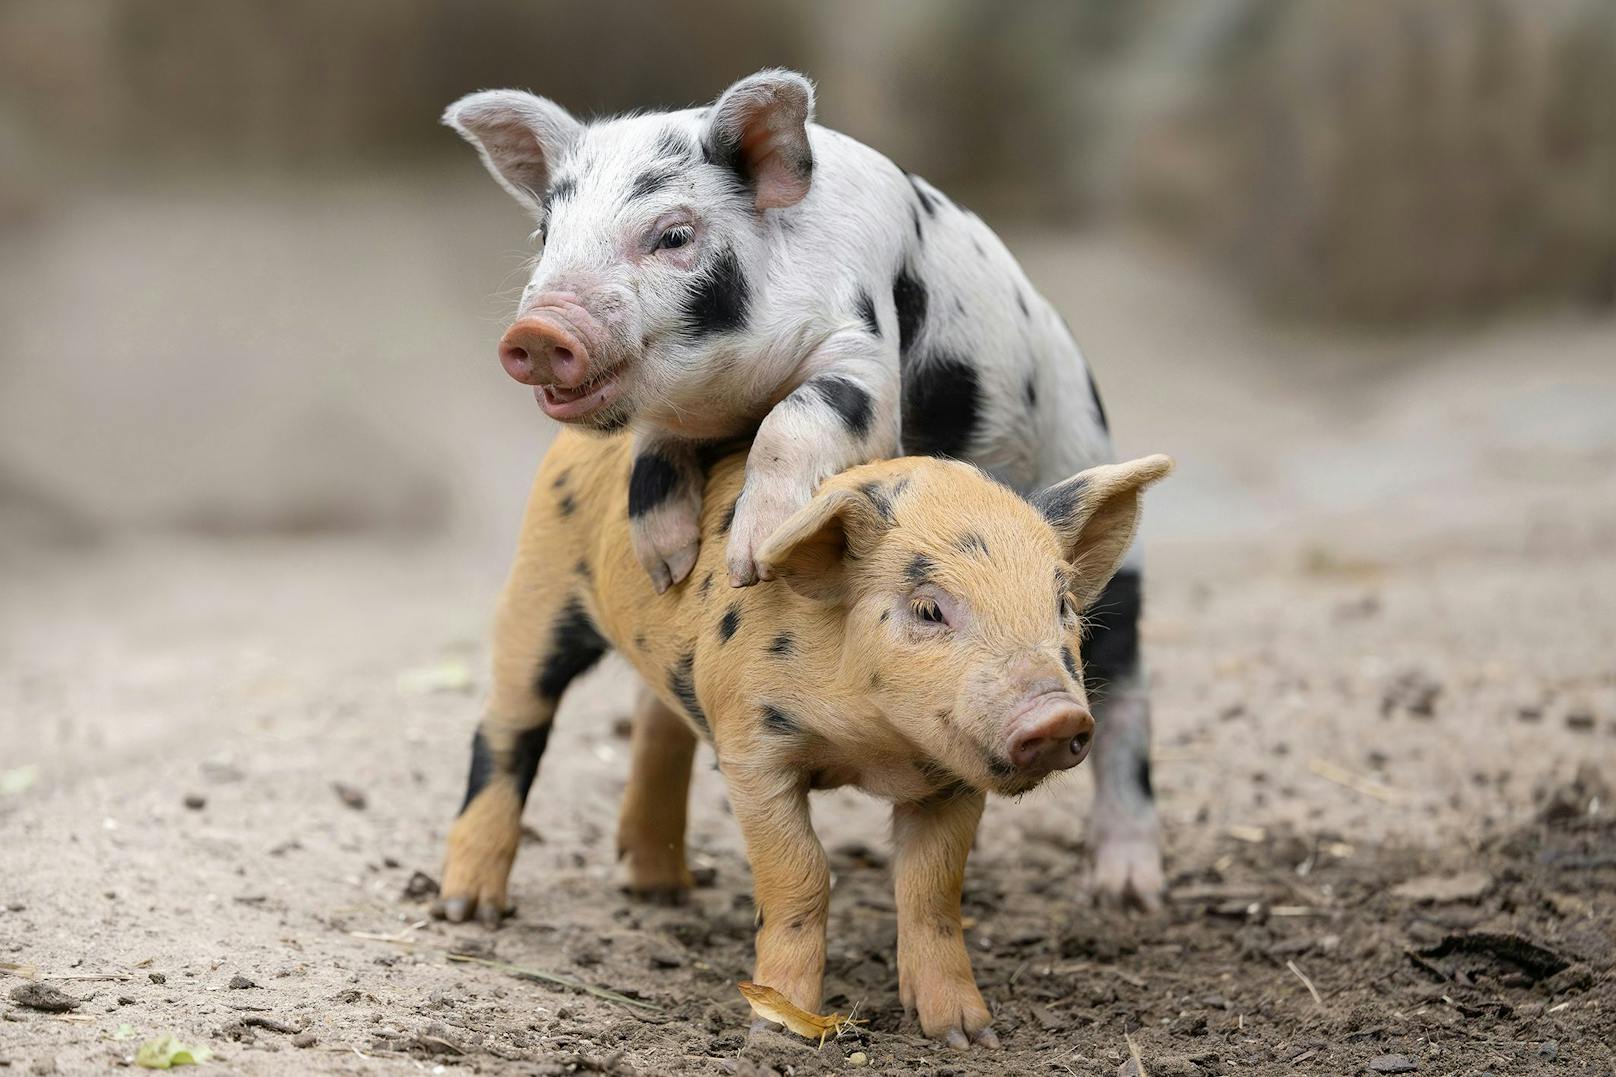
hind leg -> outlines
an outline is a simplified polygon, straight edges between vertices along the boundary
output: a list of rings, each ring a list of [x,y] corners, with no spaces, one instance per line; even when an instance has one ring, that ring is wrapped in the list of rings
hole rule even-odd
[[[686,723],[647,688],[642,685],[633,720],[630,775],[620,815],[617,844],[626,889],[635,896],[660,904],[683,903],[692,884],[685,857],[685,837],[689,786],[697,739]]]
[[[550,574],[532,562],[520,560],[503,594],[495,626],[493,680],[488,704],[474,736],[466,797],[449,837],[440,898],[433,914],[456,922],[475,916],[493,927],[510,911],[506,888],[520,837],[521,814],[548,740],[557,704],[570,681],[595,663],[607,648],[575,592],[576,579]]]
[[[1093,858],[1093,881],[1097,899],[1153,910],[1161,905],[1164,885],[1158,820],[1150,776],[1150,703],[1138,645],[1138,623],[1141,613],[1141,574],[1132,555],[1087,612],[1093,628],[1083,648],[1083,662],[1097,728],[1094,755],[1095,798],[1089,825],[1089,841]]]

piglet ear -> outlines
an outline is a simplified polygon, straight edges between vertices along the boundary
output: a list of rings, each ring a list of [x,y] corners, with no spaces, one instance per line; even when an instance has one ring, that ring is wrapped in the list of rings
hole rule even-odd
[[[706,151],[712,160],[736,173],[754,194],[757,209],[780,208],[796,204],[808,193],[813,173],[813,159],[807,128],[813,117],[814,96],[812,84],[803,76],[791,71],[772,69],[756,73],[731,85],[712,107],[706,137]]]
[[[765,541],[755,556],[763,579],[780,579],[800,594],[820,600],[839,601],[848,596],[848,556],[867,549],[887,526],[871,502],[847,489],[822,490],[809,503],[790,517]]]
[[[491,174],[521,203],[536,215],[541,214],[544,195],[553,179],[554,168],[584,128],[567,110],[550,100],[517,90],[493,90],[470,94],[451,104],[441,119],[475,147]]]
[[[1064,549],[1064,557],[1076,570],[1074,593],[1079,608],[1085,608],[1100,592],[1118,568],[1135,534],[1144,489],[1167,475],[1174,468],[1171,458],[1158,454],[1123,463],[1095,467],[1037,493],[1030,500],[1052,526]]]

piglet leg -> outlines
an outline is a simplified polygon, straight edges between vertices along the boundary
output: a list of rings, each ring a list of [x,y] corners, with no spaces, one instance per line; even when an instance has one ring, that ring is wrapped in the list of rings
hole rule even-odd
[[[917,1013],[923,1033],[961,1050],[973,1042],[990,1048],[999,1044],[990,1024],[991,1016],[976,985],[963,938],[960,901],[967,858],[985,802],[982,793],[962,790],[919,802],[895,804],[893,811],[896,893],[898,912],[898,962],[900,998],[907,1012]]]

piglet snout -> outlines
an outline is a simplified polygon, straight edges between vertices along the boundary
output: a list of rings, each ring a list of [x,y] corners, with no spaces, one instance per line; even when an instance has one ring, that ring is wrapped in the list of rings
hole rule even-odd
[[[511,325],[499,342],[499,357],[506,372],[517,381],[529,385],[556,384],[567,387],[582,385],[589,379],[590,353],[580,335],[558,317],[545,311],[524,316]]]
[[[1039,775],[1076,766],[1086,758],[1093,736],[1094,722],[1090,712],[1071,697],[1061,693],[1035,697],[1012,720],[1007,753],[1014,766],[1024,774]]]

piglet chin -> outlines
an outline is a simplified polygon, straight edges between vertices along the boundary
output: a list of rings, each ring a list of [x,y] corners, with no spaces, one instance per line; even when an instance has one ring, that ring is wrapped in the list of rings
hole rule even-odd
[[[553,385],[541,385],[534,388],[535,399],[546,415],[561,422],[572,422],[584,419],[615,401],[621,392],[621,384],[615,371],[582,386],[570,388]]]

